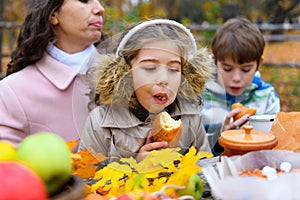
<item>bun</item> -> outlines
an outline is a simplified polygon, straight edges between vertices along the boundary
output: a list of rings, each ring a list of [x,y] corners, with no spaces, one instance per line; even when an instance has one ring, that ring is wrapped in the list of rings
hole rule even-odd
[[[256,114],[256,109],[254,108],[248,108],[244,107],[241,103],[236,103],[232,104],[232,110],[236,108],[241,108],[241,112],[237,114],[233,117],[234,119],[235,122],[238,118],[239,119],[246,114],[249,114],[251,116]]]
[[[162,141],[166,141],[168,142],[170,147],[177,147],[181,135],[182,129],[182,122],[179,118],[179,120],[174,120],[166,111],[159,113],[154,120],[152,126],[152,131],[153,139],[155,142]]]

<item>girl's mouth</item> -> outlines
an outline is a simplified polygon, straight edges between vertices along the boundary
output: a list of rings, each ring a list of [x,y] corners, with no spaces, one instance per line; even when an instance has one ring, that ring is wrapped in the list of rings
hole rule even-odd
[[[154,94],[154,99],[156,103],[161,104],[165,104],[168,100],[168,95],[166,94],[156,94],[155,96]]]

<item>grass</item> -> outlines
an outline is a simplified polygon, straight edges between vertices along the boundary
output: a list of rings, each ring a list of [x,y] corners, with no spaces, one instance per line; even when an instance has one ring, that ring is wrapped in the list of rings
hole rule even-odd
[[[261,75],[264,81],[271,83],[275,88],[280,98],[281,104],[281,111],[287,112],[296,111],[300,111],[300,95],[299,97],[300,91],[300,68],[298,67],[290,67],[286,66],[282,67],[278,66],[262,66],[260,69]]]

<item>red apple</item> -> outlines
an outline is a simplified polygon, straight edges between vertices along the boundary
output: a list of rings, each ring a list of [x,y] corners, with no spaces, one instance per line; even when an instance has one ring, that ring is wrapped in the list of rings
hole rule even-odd
[[[43,182],[41,178],[31,169],[24,165],[18,162],[14,161],[0,161],[0,200],[25,200],[23,199],[30,200],[45,200],[49,199],[46,187]]]
[[[138,199],[143,200],[157,200],[161,199],[157,196],[153,195],[152,194],[142,190],[138,190],[134,191],[131,191],[123,194],[116,198],[116,200],[134,200]]]

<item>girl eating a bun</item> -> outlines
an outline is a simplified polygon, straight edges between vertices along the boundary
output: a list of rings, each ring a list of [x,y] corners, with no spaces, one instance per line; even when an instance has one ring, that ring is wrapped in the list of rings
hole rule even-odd
[[[95,71],[95,93],[93,101],[99,105],[89,114],[80,142],[79,149],[89,149],[96,153],[101,153],[108,157],[109,162],[116,161],[123,157],[133,157],[140,161],[151,151],[167,147],[172,143],[172,147],[180,147],[181,153],[185,154],[192,145],[199,151],[211,151],[208,142],[199,110],[201,100],[198,95],[202,92],[206,81],[211,77],[211,60],[206,48],[197,49],[194,37],[188,29],[178,22],[166,19],[154,19],[139,23],[127,29],[121,36],[113,53],[107,53],[103,61]],[[154,141],[152,127],[154,119],[162,112],[166,112],[175,120],[180,120],[182,125],[179,138],[176,142]]]

